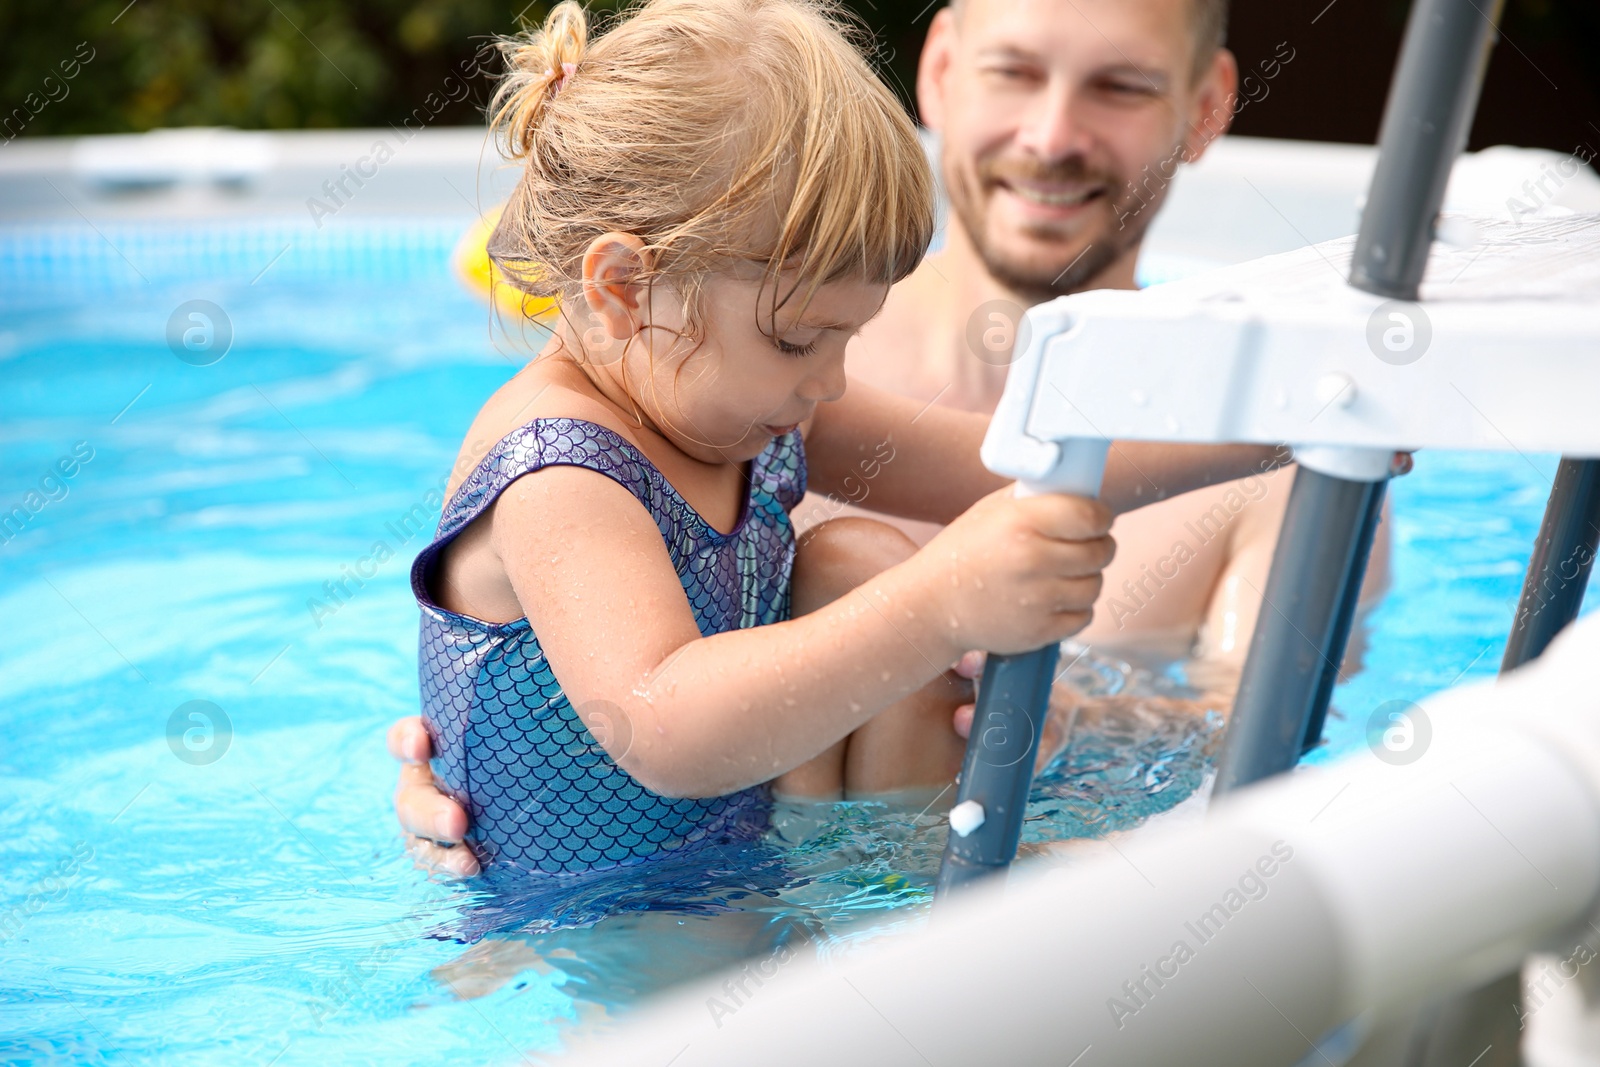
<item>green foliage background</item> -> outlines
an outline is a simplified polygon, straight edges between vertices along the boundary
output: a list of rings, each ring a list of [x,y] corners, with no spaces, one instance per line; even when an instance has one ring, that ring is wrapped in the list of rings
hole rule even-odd
[[[133,0],[0,0],[0,113],[11,114],[33,95],[24,135],[143,131],[156,127],[212,125],[276,129],[388,125],[406,117],[493,36],[542,20],[550,5],[519,0]],[[480,76],[466,99],[450,103],[433,121],[442,125],[478,122],[491,85]],[[910,26],[917,8],[867,0],[860,6],[874,26]],[[921,29],[911,34],[912,48],[883,47],[881,55],[908,86]],[[83,41],[95,55],[70,82],[63,81],[59,62],[71,59]],[[616,8],[618,0],[597,0],[591,9]]]
[[[433,95],[429,124],[477,124],[492,87],[484,74],[439,110],[448,77],[467,66],[491,38],[543,20],[551,0],[134,0],[0,0],[0,146],[15,136],[142,131],[158,127],[217,124],[258,130],[397,125]],[[1236,133],[1372,143],[1410,0],[1234,0],[1230,44],[1244,60],[1273,53],[1276,42],[1289,39],[1300,53],[1293,78],[1282,79],[1271,104],[1242,114]],[[1535,144],[1570,151],[1575,143],[1600,143],[1600,0],[1509,0],[1475,133],[1475,147],[1495,143]],[[916,58],[931,15],[946,0],[843,0],[877,34],[876,65],[911,108]],[[60,65],[92,50],[93,58],[66,82]],[[629,0],[588,0],[594,10],[614,9]]]

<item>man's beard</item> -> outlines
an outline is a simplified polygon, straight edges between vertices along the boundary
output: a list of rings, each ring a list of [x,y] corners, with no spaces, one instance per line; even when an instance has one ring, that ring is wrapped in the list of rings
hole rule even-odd
[[[1008,289],[1034,303],[1082,290],[1139,244],[1165,196],[1165,185],[1138,195],[1131,183],[1112,171],[1090,167],[1081,157],[1073,156],[1054,164],[994,160],[978,161],[974,177],[944,161],[943,173],[956,178],[947,185],[950,204],[989,274]],[[1083,227],[1079,234],[1091,240],[1080,250],[1076,245],[1047,260],[1008,254],[1002,241],[991,240],[987,227],[984,192],[1005,178],[1101,185],[1103,191],[1090,202],[1102,220]],[[1047,240],[1060,236],[1053,228],[1046,225],[1021,228],[1021,234]]]

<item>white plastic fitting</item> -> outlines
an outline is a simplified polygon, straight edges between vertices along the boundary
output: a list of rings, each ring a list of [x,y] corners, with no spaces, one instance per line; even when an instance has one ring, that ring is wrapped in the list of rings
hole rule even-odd
[[[953,806],[949,814],[949,823],[951,831],[960,837],[964,838],[983,825],[986,820],[986,814],[983,805],[975,800],[970,799]]]

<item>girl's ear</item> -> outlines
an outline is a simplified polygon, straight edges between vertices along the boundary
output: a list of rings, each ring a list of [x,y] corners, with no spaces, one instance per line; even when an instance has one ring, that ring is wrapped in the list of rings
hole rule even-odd
[[[651,257],[642,240],[633,234],[610,232],[594,239],[584,254],[582,265],[584,299],[589,310],[601,321],[612,338],[626,341],[642,327],[640,308],[647,297],[643,279],[649,269]]]

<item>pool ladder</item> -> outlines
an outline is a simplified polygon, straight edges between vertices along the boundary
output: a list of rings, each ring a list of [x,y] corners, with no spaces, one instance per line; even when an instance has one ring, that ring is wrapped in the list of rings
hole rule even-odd
[[[1298,450],[1299,462],[1255,631],[1220,756],[1215,791],[1219,796],[1288,770],[1318,742],[1346,649],[1390,474],[1380,449],[1315,447]],[[1405,304],[1417,302],[1451,168],[1467,141],[1502,4],[1455,0],[1420,0],[1413,6],[1380,133],[1378,161],[1362,216],[1347,284],[1355,290]],[[941,897],[1008,868],[1016,852],[1058,654],[1054,646],[1026,654],[990,657],[983,676],[937,887]],[[1600,537],[1600,460],[1565,455],[1555,478],[1502,663],[1505,672],[1534,659],[1577,614]],[[1029,312],[1035,358],[1012,365],[1029,379],[1009,383],[991,437],[1011,423],[1002,472],[1020,474],[1030,489],[1098,494],[1106,452],[1083,439],[1040,441],[1024,430],[1050,338],[1076,325],[1058,305],[1082,298],[1067,298]],[[1462,1063],[1493,1045],[1478,1067],[1515,1063],[1518,977],[1512,974],[1435,1011],[1430,1025],[1419,1026],[1410,1063],[1433,1063],[1470,1048]],[[1395,440],[1393,448],[1423,443]]]

